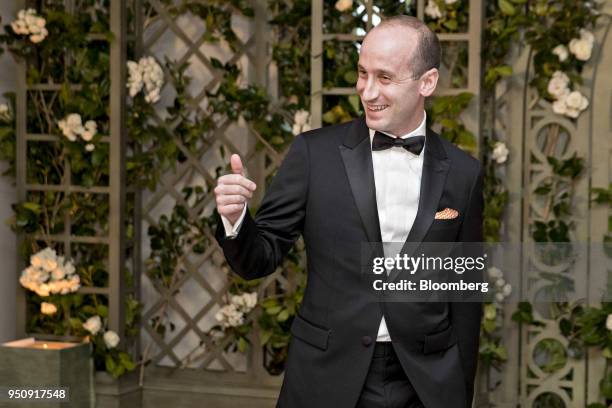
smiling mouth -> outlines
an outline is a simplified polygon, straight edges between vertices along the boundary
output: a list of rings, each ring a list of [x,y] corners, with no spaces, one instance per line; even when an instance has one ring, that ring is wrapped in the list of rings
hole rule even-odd
[[[390,105],[368,105],[368,109],[369,111],[378,112],[383,110],[387,108]]]

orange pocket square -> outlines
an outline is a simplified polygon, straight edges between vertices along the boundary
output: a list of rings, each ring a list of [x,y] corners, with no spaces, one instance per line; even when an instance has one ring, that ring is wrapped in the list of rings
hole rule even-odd
[[[434,219],[438,220],[448,220],[457,218],[459,214],[457,210],[450,208],[444,208],[446,209],[436,212]]]

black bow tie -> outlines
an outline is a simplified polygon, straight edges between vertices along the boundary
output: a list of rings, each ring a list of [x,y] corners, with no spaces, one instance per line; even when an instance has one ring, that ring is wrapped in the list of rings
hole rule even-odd
[[[425,136],[419,136],[409,137],[404,139],[391,137],[380,132],[376,131],[372,143],[372,150],[375,151],[385,150],[394,147],[402,147],[408,151],[416,155],[419,155],[423,149],[425,141]]]

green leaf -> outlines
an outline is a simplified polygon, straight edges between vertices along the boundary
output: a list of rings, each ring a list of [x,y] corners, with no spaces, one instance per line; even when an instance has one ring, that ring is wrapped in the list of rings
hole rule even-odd
[[[41,210],[41,206],[39,204],[32,202],[25,202],[22,204],[23,208],[24,208],[37,214],[40,214]]]
[[[108,317],[108,307],[104,305],[99,304],[97,307],[97,314],[101,316],[100,317],[104,318]]]
[[[287,320],[289,317],[289,313],[287,309],[284,309],[278,314],[277,319],[279,322],[283,322]]]
[[[498,0],[498,5],[502,13],[506,15],[511,16],[515,15],[516,13],[515,7],[507,0]]]
[[[357,75],[356,71],[348,71],[343,75],[344,80],[350,84],[355,84],[357,81]]]
[[[238,349],[241,353],[245,353],[247,351],[248,347],[248,343],[245,339],[244,337],[239,337],[238,340]]]

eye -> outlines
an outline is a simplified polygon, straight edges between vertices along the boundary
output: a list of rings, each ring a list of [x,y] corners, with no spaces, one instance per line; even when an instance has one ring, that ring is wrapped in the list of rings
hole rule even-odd
[[[391,82],[391,77],[388,75],[380,75],[379,78],[380,82],[385,84]]]
[[[367,72],[364,70],[358,70],[358,75],[363,78],[363,77],[367,77]]]

